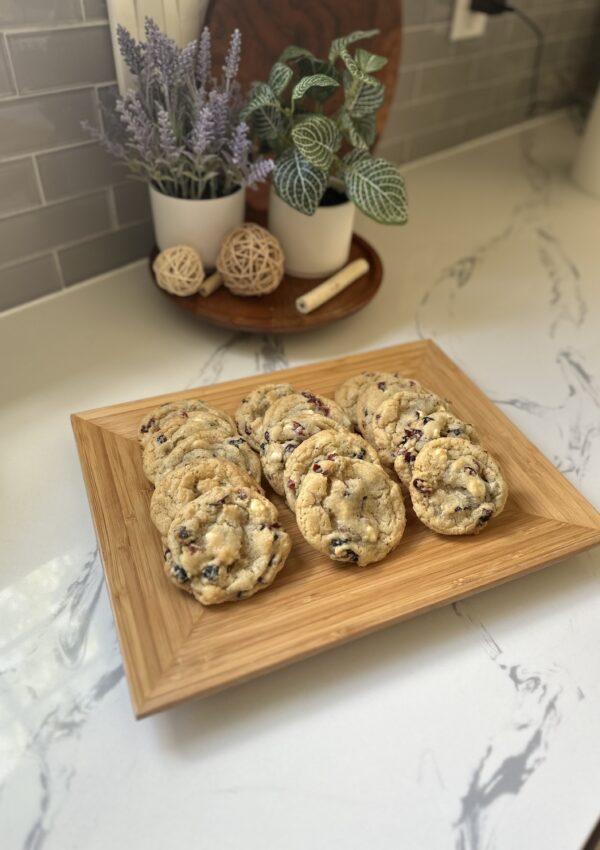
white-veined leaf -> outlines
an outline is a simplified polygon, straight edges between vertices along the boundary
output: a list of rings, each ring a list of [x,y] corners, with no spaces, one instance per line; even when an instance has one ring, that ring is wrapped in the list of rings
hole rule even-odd
[[[352,103],[350,111],[352,115],[358,117],[373,114],[380,108],[384,101],[385,95],[385,88],[380,82],[375,85],[368,85],[361,82],[358,92]]]
[[[289,131],[290,123],[289,117],[283,112],[279,106],[265,105],[253,110],[249,117],[251,125],[260,138],[268,142],[273,142],[282,136],[286,136]]]
[[[361,40],[372,37],[380,33],[378,29],[376,29],[365,31],[359,30],[333,40],[328,57],[330,62],[334,62],[341,54],[342,50],[346,48],[348,44]]]
[[[276,62],[272,68],[269,77],[269,86],[277,97],[281,95],[289,83],[293,75],[292,69],[288,66],[280,62]]]
[[[362,70],[368,73],[374,72],[384,67],[388,61],[386,57],[380,56],[364,49],[360,47],[356,49],[355,58],[357,63]]]
[[[284,49],[278,59],[278,62],[283,63],[291,61],[295,61],[302,57],[313,57],[313,54],[308,49],[294,45],[291,45]]]
[[[378,222],[385,224],[405,224],[408,217],[406,191],[404,181],[395,165],[381,158],[362,157],[356,160],[345,172],[344,180],[348,196],[364,214]]]
[[[332,120],[323,115],[314,115],[298,122],[294,127],[291,134],[297,149],[304,158],[317,167],[325,171],[329,170],[333,156],[341,142],[336,126]]]
[[[355,120],[346,112],[342,112],[338,119],[339,125],[345,138],[348,140],[353,147],[365,150],[370,146],[362,134]]]
[[[273,183],[277,194],[286,203],[294,209],[307,215],[314,215],[327,186],[327,174],[310,163],[295,149],[288,149],[277,159],[273,173]]]
[[[242,112],[242,117],[248,116],[255,110],[266,106],[279,107],[280,105],[277,97],[270,85],[263,83],[255,83],[251,90],[249,100]]]
[[[312,87],[324,87],[335,88],[340,84],[333,78],[324,74],[315,74],[301,78],[292,91],[292,101],[297,100],[304,96]]]

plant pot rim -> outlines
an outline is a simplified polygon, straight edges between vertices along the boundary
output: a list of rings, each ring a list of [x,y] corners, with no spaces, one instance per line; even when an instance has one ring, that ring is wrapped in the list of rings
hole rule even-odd
[[[334,214],[336,210],[345,209],[350,205],[353,205],[353,201],[346,195],[344,201],[333,205],[318,206],[314,214],[310,216],[295,209],[291,206],[278,195],[273,185],[271,185],[271,202],[274,196],[280,204],[281,203],[297,214],[309,219],[313,218],[317,213],[326,214]],[[338,188],[333,186],[330,188]]]
[[[151,183],[148,184],[150,192],[157,196],[174,201],[192,203],[207,203],[223,201],[230,199],[237,195],[241,192],[245,190],[245,186],[239,186],[232,192],[227,195],[221,196],[214,198],[179,198],[175,196],[169,195],[161,191]]]

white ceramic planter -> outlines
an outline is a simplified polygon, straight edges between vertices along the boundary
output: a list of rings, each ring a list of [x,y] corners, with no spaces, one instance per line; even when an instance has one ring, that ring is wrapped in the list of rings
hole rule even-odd
[[[161,193],[151,186],[150,196],[156,243],[161,251],[176,245],[189,245],[198,251],[202,259],[205,270],[214,268],[220,247],[227,233],[243,223],[245,211],[245,190],[241,188],[232,194],[222,198],[203,200],[193,200],[174,198]]]
[[[355,208],[353,203],[349,201],[333,206],[319,207],[313,216],[308,216],[298,212],[281,200],[271,187],[269,206],[269,229],[281,244],[285,257],[285,271],[291,275],[310,278],[330,275],[345,265],[349,257],[353,228]]]

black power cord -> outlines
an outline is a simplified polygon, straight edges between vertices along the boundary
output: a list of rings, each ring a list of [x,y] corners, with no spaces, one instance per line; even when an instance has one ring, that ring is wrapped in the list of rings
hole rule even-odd
[[[538,95],[539,81],[544,45],[544,37],[542,29],[530,16],[518,8],[501,0],[471,0],[471,11],[483,13],[491,16],[508,12],[512,12],[524,22],[532,31],[536,38],[536,47],[534,56],[529,98],[528,113],[530,117],[534,114],[538,105]]]

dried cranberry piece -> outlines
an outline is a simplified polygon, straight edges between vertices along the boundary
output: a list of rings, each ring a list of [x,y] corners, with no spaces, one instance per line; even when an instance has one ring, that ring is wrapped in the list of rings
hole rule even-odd
[[[287,482],[287,488],[293,492],[296,490],[296,485],[294,481],[290,478]]]
[[[423,431],[419,429],[406,428],[405,427],[404,432],[407,437],[420,437],[423,435]]]
[[[294,451],[297,447],[295,443],[291,442],[286,444],[283,450],[283,452],[285,455],[289,454]]]
[[[270,441],[270,434],[268,430],[265,430],[263,437],[265,443],[269,443]]]
[[[246,435],[250,436],[252,432],[248,425],[246,423],[244,430]]]
[[[300,435],[304,435],[305,434],[305,430],[301,423],[297,422],[298,421],[293,421],[292,424],[292,428],[294,432]]]
[[[327,460],[333,460],[338,457],[337,453],[331,453],[327,455]]]
[[[382,381],[377,383],[377,386],[381,391],[385,391],[387,385],[386,382]]]
[[[427,482],[422,479],[417,478],[413,480],[412,485],[416,490],[424,494],[432,494],[433,490],[427,483]]]
[[[407,463],[411,463],[415,461],[416,457],[416,454],[412,453],[409,451],[405,451],[403,454],[404,458]]]

